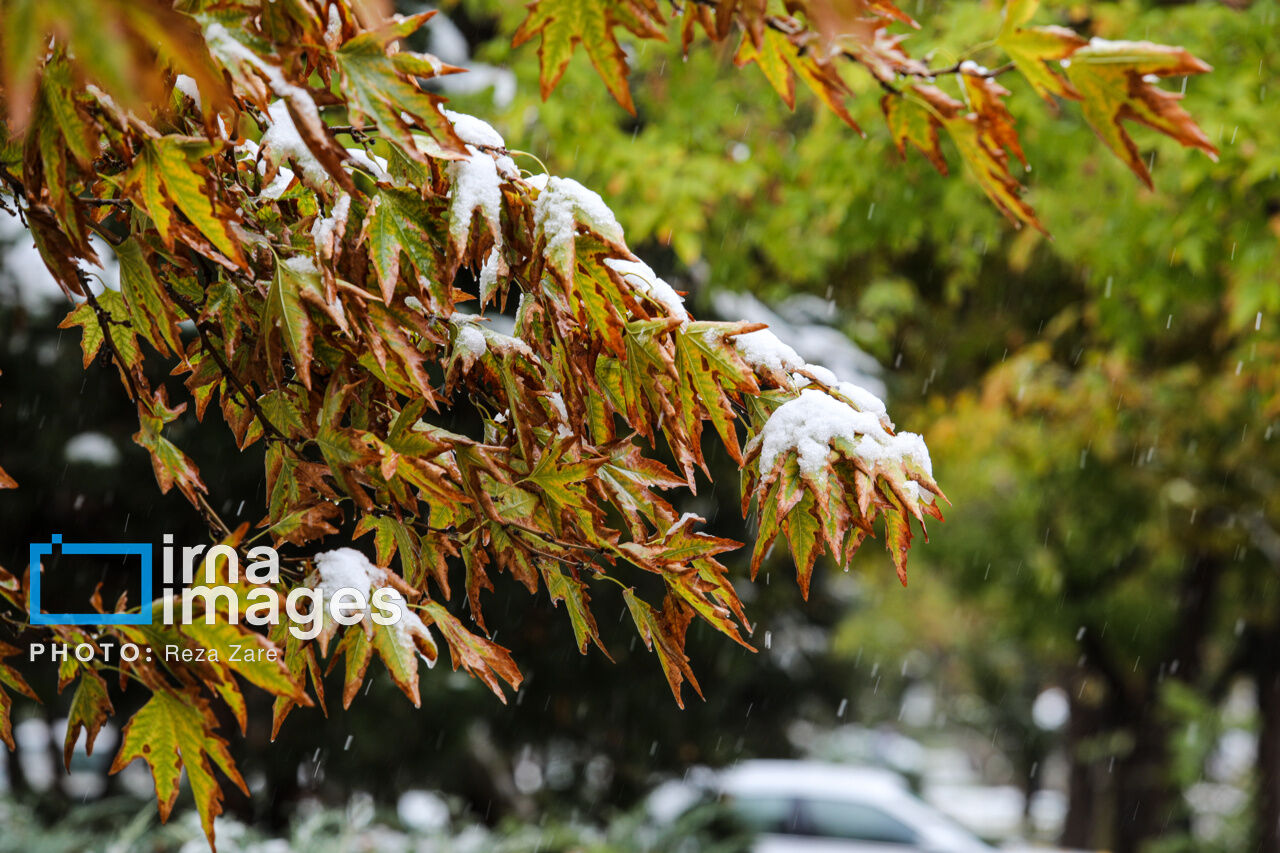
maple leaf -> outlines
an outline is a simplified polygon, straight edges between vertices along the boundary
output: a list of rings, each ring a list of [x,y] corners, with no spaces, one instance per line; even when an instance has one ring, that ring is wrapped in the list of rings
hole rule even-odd
[[[312,704],[293,674],[287,668],[277,645],[265,636],[252,630],[248,626],[220,621],[208,624],[201,617],[179,627],[180,633],[191,640],[197,647],[216,652],[221,666],[240,675],[247,681],[277,697],[283,697],[298,705],[308,706]],[[261,653],[277,652],[275,661]]]
[[[4,659],[20,654],[20,650],[0,641],[0,740],[12,751],[16,748],[12,733],[11,720],[12,699],[4,688],[6,687],[33,700],[37,700],[36,695],[20,674],[12,667],[4,663]]]
[[[703,695],[684,650],[685,632],[693,614],[693,609],[668,595],[661,613],[635,594],[634,588],[628,587],[623,592],[625,603],[645,646],[656,653],[678,707],[684,708],[681,688],[686,679],[700,697]]]
[[[344,42],[334,53],[335,61],[343,76],[348,99],[355,112],[372,120],[387,138],[396,141],[409,156],[420,161],[424,160],[405,114],[419,122],[435,141],[432,151],[434,156],[461,157],[467,154],[464,144],[439,108],[443,98],[421,91],[408,75],[430,77],[446,70],[431,58],[405,51],[390,52],[391,44],[417,31],[436,12],[430,11],[391,21],[376,29],[361,33]]]
[[[184,769],[192,791],[204,831],[212,847],[214,843],[214,818],[222,813],[222,792],[214,774],[215,766],[248,796],[248,788],[235,766],[225,740],[215,733],[217,722],[207,702],[195,689],[177,690],[160,686],[123,728],[121,747],[110,768],[110,774],[118,773],[136,759],[143,759],[150,768],[155,784],[161,820],[166,822],[179,795],[181,774]]]
[[[311,386],[312,339],[315,330],[310,315],[304,302],[309,299],[325,303],[320,275],[313,262],[304,255],[284,260],[277,259],[268,293],[262,309],[262,323],[264,328],[278,330],[300,379],[307,388]],[[280,364],[279,349],[270,345],[273,338],[268,337],[268,352],[273,364]]]
[[[142,249],[136,239],[129,239],[114,247],[120,266],[121,289],[134,329],[163,354],[182,352],[175,311],[170,300],[143,256]]]
[[[948,175],[948,167],[940,146],[939,123],[927,106],[916,99],[895,94],[888,94],[881,98],[881,106],[892,138],[900,156],[905,160],[908,141],[920,151],[941,175]]]
[[[904,155],[906,142],[912,142],[941,173],[947,174],[946,164],[940,149],[937,128],[944,127],[978,184],[1000,211],[1019,228],[1024,222],[1046,232],[1034,210],[1022,197],[1023,186],[1010,173],[1007,146],[1020,156],[1021,149],[1006,110],[996,98],[1006,91],[1001,87],[974,83],[981,113],[967,110],[964,104],[932,85],[914,85],[904,88],[900,95],[888,95],[882,101],[882,107],[899,153]]]
[[[759,389],[753,370],[743,361],[736,347],[726,339],[751,328],[751,324],[735,323],[715,323],[701,321],[691,323],[676,334],[676,366],[681,379],[679,397],[686,427],[696,454],[701,459],[698,437],[701,430],[700,423],[704,412],[712,423],[733,460],[741,464],[741,455],[736,432],[736,415],[733,409],[731,394],[759,394]]]
[[[186,230],[174,218],[174,208],[179,209],[220,252],[238,266],[245,267],[245,261],[237,241],[231,235],[228,224],[239,220],[237,214],[216,196],[209,195],[211,175],[203,160],[219,150],[222,144],[198,138],[169,135],[146,141],[123,181],[123,188],[151,218],[167,248],[173,250],[177,233]],[[184,240],[194,242],[194,234],[184,233]]]
[[[468,631],[462,623],[437,602],[428,601],[422,606],[431,623],[438,627],[449,648],[454,671],[461,666],[470,674],[481,679],[505,704],[507,700],[499,678],[504,680],[516,691],[523,679],[509,652],[495,643]]]
[[[108,695],[106,681],[93,669],[86,669],[81,674],[80,681],[73,695],[67,719],[67,728],[64,745],[64,765],[69,773],[72,756],[82,731],[86,738],[86,754],[92,754],[95,741],[103,726],[115,711]]]
[[[627,82],[627,63],[625,55],[612,30],[621,24],[638,36],[665,39],[656,7],[633,0],[606,2],[599,0],[535,0],[528,4],[529,13],[514,35],[512,45],[517,47],[540,33],[541,39],[538,51],[541,65],[540,83],[542,97],[546,99],[562,77],[577,46],[581,44],[610,92],[624,109],[634,115],[635,109]]]
[[[1066,74],[1082,97],[1082,112],[1099,137],[1149,188],[1153,186],[1151,177],[1136,144],[1123,126],[1124,121],[1134,121],[1161,132],[1185,146],[1199,148],[1216,161],[1218,150],[1179,103],[1183,95],[1162,90],[1151,81],[1158,78],[1193,75],[1210,71],[1211,67],[1182,48],[1142,42],[1094,40],[1073,54]]]
[[[757,64],[771,85],[789,107],[794,109],[795,97],[794,75],[798,75],[816,96],[856,132],[862,132],[844,105],[844,101],[853,94],[832,61],[823,58],[815,51],[803,49],[803,43],[798,44],[788,35],[770,27],[758,42],[748,33],[744,37],[733,61],[740,67],[753,62]]]
[[[207,488],[200,477],[197,467],[190,458],[161,434],[164,425],[173,421],[187,408],[185,402],[175,408],[168,405],[166,389],[161,385],[152,398],[139,401],[139,431],[133,435],[134,442],[150,452],[155,474],[162,493],[167,493],[175,484],[193,505],[198,505],[197,494],[207,492]]]
[[[370,257],[375,269],[384,302],[390,304],[400,277],[401,254],[407,257],[421,279],[432,287],[433,307],[446,313],[452,310],[451,289],[446,285],[434,285],[443,280],[444,261],[439,252],[445,233],[433,211],[415,192],[395,189],[383,189],[375,196],[370,205],[359,238],[359,242],[367,242]]]
[[[230,93],[205,48],[195,21],[163,0],[61,0],[56,5],[35,0],[9,0],[1,20],[4,48],[0,53],[9,119],[18,127],[25,125],[40,59],[48,51],[51,33],[81,65],[85,76],[106,88],[118,102],[129,108],[158,100],[165,92],[153,72],[157,67],[172,66],[196,79],[204,97],[205,114],[209,117],[230,103]],[[103,37],[112,39],[112,49],[104,49]]]
[[[1051,104],[1054,96],[1080,101],[1081,96],[1069,81],[1049,68],[1048,62],[1066,60],[1087,43],[1084,38],[1069,29],[1058,26],[1023,26],[1033,17],[1040,0],[1007,0],[1003,10],[1003,22],[995,43],[1005,51],[1020,72],[1037,93]]]
[[[541,455],[525,480],[529,484],[537,489],[551,516],[553,529],[559,531],[562,513],[573,510],[583,504],[584,488],[580,484],[592,477],[608,459],[604,457],[569,459],[569,452],[574,443],[572,439],[566,438],[557,441]]]
[[[593,642],[606,656],[611,658],[600,637],[596,623],[589,606],[590,598],[587,584],[578,578],[565,573],[555,562],[548,560],[540,560],[539,567],[553,605],[563,602],[570,619],[576,642],[580,653],[586,654],[589,643]]]
[[[979,133],[984,146],[993,150],[1004,149],[1018,158],[1025,168],[1027,162],[1012,117],[1002,99],[1009,96],[1010,92],[992,78],[979,73],[974,73],[962,67],[960,77],[967,102],[977,118]]]

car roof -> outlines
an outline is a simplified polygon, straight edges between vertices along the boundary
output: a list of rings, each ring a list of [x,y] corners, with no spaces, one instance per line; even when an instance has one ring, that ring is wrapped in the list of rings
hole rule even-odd
[[[767,794],[773,796],[792,796],[827,799],[852,799],[860,801],[881,801],[899,799],[908,789],[902,777],[892,771],[880,768],[840,765],[814,761],[772,760],[749,760],[730,767],[720,774],[720,788],[729,795]]]

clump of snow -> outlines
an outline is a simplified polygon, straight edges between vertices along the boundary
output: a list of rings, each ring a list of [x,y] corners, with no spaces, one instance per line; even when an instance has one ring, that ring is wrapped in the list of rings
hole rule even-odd
[[[339,590],[346,589],[355,590],[367,596],[374,585],[374,579],[381,571],[369,561],[363,553],[353,548],[340,548],[332,551],[318,553],[314,559],[319,575],[319,581],[315,588],[326,600]]]
[[[465,246],[469,235],[473,213],[479,210],[495,236],[496,246],[485,266],[487,271],[493,261],[491,286],[496,282],[498,251],[502,244],[500,220],[503,199],[501,187],[504,180],[518,177],[518,171],[513,160],[507,154],[495,155],[484,149],[505,149],[505,140],[488,123],[469,115],[442,108],[442,113],[449,119],[459,137],[466,143],[468,157],[450,162],[451,193],[450,233],[454,244]],[[482,270],[482,290],[486,273]]]
[[[529,183],[540,189],[534,212],[536,228],[546,237],[548,255],[573,244],[578,221],[582,222],[607,239],[620,244],[624,238],[623,230],[611,210],[598,194],[570,178],[540,176]]]
[[[119,464],[121,457],[120,452],[112,439],[103,433],[95,431],[86,431],[73,436],[64,447],[64,456],[67,462],[73,464],[85,464],[103,467],[113,467]]]
[[[857,454],[871,470],[882,465],[900,465],[931,476],[931,461],[922,437],[912,433],[889,434],[877,413],[862,411],[822,391],[804,388],[797,398],[781,405],[770,417],[761,432],[760,472],[768,473],[785,453],[795,450],[800,473],[811,478],[824,479],[832,441],[842,438],[854,445]]]
[[[483,303],[496,287],[503,263],[501,251],[495,246],[486,259],[480,271],[479,280],[479,291]]]
[[[774,335],[797,353],[808,372],[813,373],[823,384],[834,387],[840,384],[837,377],[849,384],[862,387],[876,397],[884,396],[886,388],[879,376],[881,369],[876,360],[838,330],[822,322],[822,318],[830,316],[832,304],[815,296],[800,295],[791,297],[778,305],[776,312],[750,294],[721,291],[712,296],[715,312],[725,319],[764,323]],[[822,365],[830,369],[826,375],[821,375]],[[808,380],[801,377],[796,381],[803,386]],[[740,342],[745,336],[738,336],[735,341]]]
[[[195,105],[199,110],[202,106],[202,101],[200,92],[197,84],[193,77],[183,74],[178,74],[175,80],[175,90],[180,92],[194,101]]]
[[[283,260],[283,265],[296,274],[301,275],[319,275],[319,270],[313,258],[307,255],[296,255]]]
[[[449,165],[451,184],[450,236],[457,245],[465,247],[470,231],[473,212],[479,210],[493,233],[500,239],[501,233],[500,220],[502,205],[501,179],[493,158],[469,145],[471,156],[466,159],[453,161]]]
[[[569,428],[569,418],[565,404],[562,395],[558,392],[551,392],[546,398],[558,416],[559,422],[557,425],[557,438],[564,438],[574,436],[573,430]]]
[[[388,162],[385,158],[378,155],[372,155],[363,148],[355,147],[348,147],[344,149],[350,159],[366,169],[379,181],[388,179]],[[352,168],[344,166],[349,173]]]
[[[662,279],[645,263],[639,260],[634,261],[611,258],[604,261],[606,265],[621,275],[624,280],[636,290],[666,307],[670,315],[681,319],[684,324],[689,323],[689,315],[679,294],[666,282]]]
[[[455,132],[465,143],[481,148],[506,149],[505,139],[490,124],[476,117],[447,109],[442,109],[443,114],[448,118],[453,125]],[[514,162],[504,157],[507,162],[514,168]]]
[[[803,367],[805,363],[792,347],[784,343],[768,328],[735,336],[733,342],[740,356],[752,367],[779,373],[786,373]]]
[[[529,358],[534,358],[534,354],[528,343],[517,337],[488,328],[481,327],[481,331],[487,343],[489,349],[498,352],[514,351]]]
[[[455,342],[454,353],[463,360],[463,368],[467,370],[489,350],[485,335],[481,329],[469,323],[459,325]]]
[[[332,49],[337,49],[340,45],[342,41],[342,22],[341,13],[337,2],[330,4],[328,8],[327,24],[324,36],[325,44]]]
[[[307,146],[298,132],[288,108],[284,100],[276,100],[268,107],[269,126],[261,140],[261,148],[268,156],[273,164],[278,166],[287,158],[292,160],[298,167],[307,181],[314,184],[321,184],[328,179],[327,171]]]
[[[342,192],[334,204],[329,217],[317,218],[312,227],[311,234],[313,241],[318,253],[323,257],[331,256],[336,247],[336,238],[340,238],[345,230],[350,208],[351,199],[348,193]]]

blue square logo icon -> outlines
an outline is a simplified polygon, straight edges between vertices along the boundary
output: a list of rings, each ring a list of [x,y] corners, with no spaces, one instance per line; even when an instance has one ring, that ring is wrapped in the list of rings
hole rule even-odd
[[[65,543],[61,534],[53,534],[48,543],[30,543],[30,608],[29,621],[33,625],[152,625],[152,608],[148,606],[152,599],[152,545],[148,543]],[[56,554],[87,557],[113,557],[136,556],[140,559],[141,601],[142,607],[139,613],[43,613],[41,606],[42,574],[42,558]]]

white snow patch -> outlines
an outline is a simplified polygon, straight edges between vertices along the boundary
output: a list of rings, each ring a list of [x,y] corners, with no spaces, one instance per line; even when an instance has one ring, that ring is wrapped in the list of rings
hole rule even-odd
[[[374,566],[363,553],[352,548],[340,548],[332,551],[318,553],[314,559],[319,576],[319,580],[315,588],[326,602],[338,591],[346,589],[354,590],[367,597],[374,585],[374,579],[382,571]]]
[[[603,262],[622,276],[624,280],[636,290],[666,307],[670,315],[681,319],[683,324],[687,324],[690,319],[682,298],[669,284],[662,279],[644,262],[610,258]]]
[[[365,149],[357,147],[349,147],[344,149],[349,157],[368,171],[378,180],[386,180],[389,176],[387,171],[388,163],[386,159],[378,155],[370,155]],[[352,168],[343,166],[349,173]]]
[[[528,343],[517,337],[489,328],[481,328],[489,349],[498,352],[514,351],[531,359],[536,356]],[[495,315],[495,320],[502,315]]]
[[[184,74],[180,74],[176,77],[174,86],[175,90],[190,98],[195,104],[198,109],[202,108],[202,100],[198,86],[194,78]]]
[[[922,438],[912,433],[889,434],[877,413],[862,411],[824,392],[805,388],[797,398],[781,405],[767,421],[761,434],[760,472],[768,473],[783,454],[795,449],[800,470],[807,477],[824,479],[826,463],[832,451],[831,442],[842,437],[853,444],[859,457],[872,469],[882,465],[899,465],[932,476],[931,460]]]
[[[113,467],[119,464],[122,456],[113,440],[103,433],[95,431],[86,431],[73,436],[64,447],[64,455],[66,462],[74,464],[85,464],[103,467]]]
[[[786,373],[803,367],[805,363],[792,347],[784,343],[768,328],[735,336],[733,342],[743,360],[754,368]]]
[[[479,147],[506,148],[504,139],[490,124],[476,117],[447,109],[442,109],[443,114],[450,120],[458,136],[466,143]]]
[[[467,323],[458,327],[454,350],[456,355],[462,357],[464,370],[469,370],[473,364],[488,352],[488,346],[486,337],[482,330],[474,325]]]
[[[299,134],[284,100],[276,100],[268,107],[269,125],[261,140],[261,148],[277,167],[286,158],[290,159],[300,168],[305,179],[312,184],[323,184],[328,178],[328,172],[310,150]]]
[[[324,35],[325,44],[332,49],[337,49],[340,45],[342,41],[342,22],[340,10],[337,3],[331,3],[328,8],[327,26]]]
[[[282,261],[283,265],[296,274],[301,275],[319,275],[319,270],[313,258],[307,255],[296,255]]]
[[[535,225],[546,237],[548,255],[573,244],[577,223],[581,221],[606,239],[622,244],[624,234],[613,213],[598,194],[570,178],[550,177],[528,182],[541,190],[535,205]]]
[[[886,389],[879,376],[881,369],[878,362],[837,329],[823,323],[821,319],[830,316],[832,304],[817,297],[805,295],[794,296],[779,304],[777,312],[749,294],[721,291],[713,295],[713,305],[717,314],[728,320],[742,320],[766,324],[778,340],[795,351],[807,370],[825,384],[834,387],[846,384],[860,386],[876,398],[883,397]],[[808,380],[800,377],[799,384],[804,385]]]
[[[334,244],[335,234],[340,238],[345,229],[349,213],[351,199],[348,193],[342,192],[334,204],[329,217],[317,218],[312,227],[311,234],[313,241],[318,253],[325,256],[331,253],[332,249],[337,248]]]

